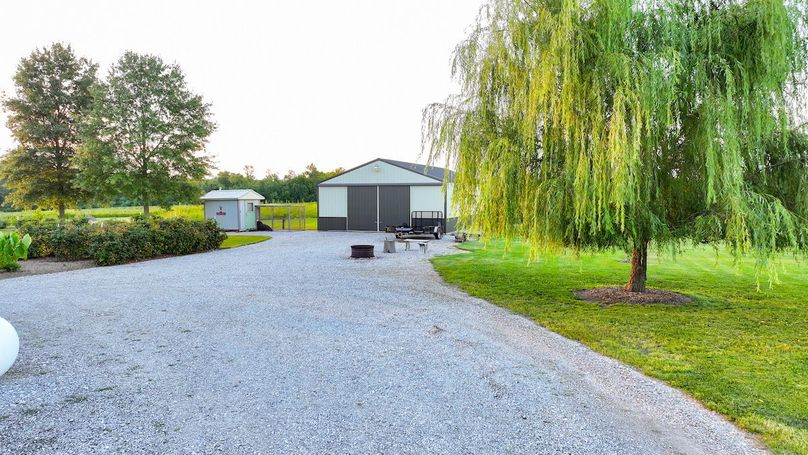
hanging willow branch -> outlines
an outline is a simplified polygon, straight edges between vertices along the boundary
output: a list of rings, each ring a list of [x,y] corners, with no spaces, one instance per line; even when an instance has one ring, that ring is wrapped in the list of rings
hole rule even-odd
[[[492,0],[481,10],[476,27],[456,51],[452,71],[462,87],[460,94],[424,110],[424,147],[432,160],[456,167],[454,201],[466,225],[490,237],[525,238],[536,252],[567,247],[578,249],[625,248],[629,251],[653,241],[657,246],[676,245],[685,239],[726,244],[738,255],[754,249],[763,262],[782,249],[805,250],[808,245],[805,150],[806,140],[796,131],[789,110],[789,94],[802,91],[806,58],[806,7],[802,0],[780,0]]]

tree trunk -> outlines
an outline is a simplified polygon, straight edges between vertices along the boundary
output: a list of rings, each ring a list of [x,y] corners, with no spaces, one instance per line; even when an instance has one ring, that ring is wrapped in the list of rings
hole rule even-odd
[[[648,242],[642,242],[634,247],[632,258],[632,267],[630,277],[628,282],[625,286],[625,290],[629,292],[636,292],[640,293],[646,291],[647,265],[647,252]]]
[[[144,198],[143,204],[143,214],[145,218],[149,218],[150,216],[150,201],[148,198]]]
[[[58,216],[60,221],[64,221],[65,217],[65,204],[63,203],[59,203],[58,206]]]

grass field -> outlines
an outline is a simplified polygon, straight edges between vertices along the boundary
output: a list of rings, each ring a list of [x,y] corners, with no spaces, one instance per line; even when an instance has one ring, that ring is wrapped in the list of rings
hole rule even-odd
[[[674,259],[652,257],[649,261],[649,286],[680,292],[694,297],[694,302],[684,306],[661,305],[602,305],[575,300],[571,291],[592,287],[624,284],[630,270],[623,253],[602,254],[579,257],[549,257],[528,265],[524,247],[518,245],[508,254],[498,245],[465,244],[472,253],[435,258],[433,264],[446,281],[457,285],[469,293],[529,317],[541,325],[572,339],[579,340],[595,350],[637,367],[646,374],[663,380],[689,393],[710,408],[724,414],[746,429],[758,433],[776,453],[808,454],[808,272],[808,266],[791,259],[783,260],[779,268],[780,283],[769,289],[764,273],[760,291],[756,290],[756,276],[753,259],[744,260],[735,266],[731,257],[706,248],[692,249]]]
[[[127,220],[134,216],[142,213],[142,207],[108,207],[104,208],[80,209],[68,209],[66,214],[70,217],[89,215],[99,219],[113,220]],[[204,219],[203,206],[199,205],[177,205],[168,210],[158,207],[151,207],[150,212],[155,215],[166,218],[179,217],[198,220]],[[5,221],[8,225],[15,224],[17,219],[56,219],[58,214],[54,211],[28,210],[16,212],[0,212],[0,221]],[[306,215],[305,224],[306,230],[317,230],[317,202],[306,203]],[[281,218],[286,217],[286,212],[282,209],[275,209],[275,220],[271,227],[277,230],[283,229],[285,225]],[[299,228],[298,220],[293,220],[293,228]],[[266,209],[262,209],[262,216],[270,216]],[[266,224],[271,224],[267,220]]]
[[[66,213],[68,217],[83,216],[89,215],[101,219],[127,219],[142,213],[142,207],[106,207],[104,208],[76,209],[68,209]],[[185,217],[191,219],[203,220],[203,209],[202,205],[177,205],[168,210],[158,207],[151,207],[150,212],[155,215],[168,218],[173,217]],[[0,212],[0,219],[11,223],[17,219],[57,219],[57,212],[51,210],[47,211],[41,210],[25,210],[17,212]]]
[[[262,220],[265,224],[269,225],[275,230],[282,230],[288,226],[289,220],[287,218],[289,211],[282,208],[274,208],[274,222],[271,217],[269,208],[261,208],[261,214]],[[317,230],[317,202],[306,203],[305,216],[305,230]],[[291,225],[293,229],[300,230],[300,225],[298,210],[292,210],[292,216]]]
[[[263,235],[228,235],[220,247],[220,249],[228,249],[241,246],[262,242],[270,239],[271,237]]]

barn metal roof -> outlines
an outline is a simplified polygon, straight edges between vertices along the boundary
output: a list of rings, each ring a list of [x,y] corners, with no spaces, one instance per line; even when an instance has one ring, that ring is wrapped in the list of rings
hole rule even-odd
[[[204,200],[263,200],[266,198],[255,191],[248,189],[234,189],[230,190],[214,190],[207,193],[199,199]]]
[[[453,183],[455,172],[439,167],[388,159],[378,158],[347,170],[328,179],[320,183],[320,186],[336,178],[373,163],[380,161],[430,178],[440,182],[443,182],[448,172],[448,181]]]
[[[421,164],[407,162],[380,158],[379,160],[426,176],[442,181],[445,179],[447,173],[448,173],[449,181],[452,182],[454,178],[454,172],[441,167],[429,166]]]

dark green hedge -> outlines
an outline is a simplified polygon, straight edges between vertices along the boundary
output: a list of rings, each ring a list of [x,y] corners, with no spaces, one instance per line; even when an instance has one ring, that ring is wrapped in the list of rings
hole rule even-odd
[[[90,224],[85,221],[71,221],[60,224],[53,221],[35,222],[26,222],[18,229],[23,233],[29,233],[33,240],[28,257],[54,257],[59,260],[93,259],[100,265],[112,265],[165,255],[183,255],[218,249],[226,236],[213,221],[196,221],[177,218],[166,219],[136,220],[132,222],[113,222]]]

